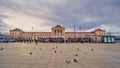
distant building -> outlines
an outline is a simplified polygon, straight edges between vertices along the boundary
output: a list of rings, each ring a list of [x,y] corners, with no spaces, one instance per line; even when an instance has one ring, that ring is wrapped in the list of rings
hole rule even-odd
[[[10,36],[9,35],[1,34],[0,32],[0,38],[10,38]]]
[[[59,26],[61,25],[56,25],[56,26],[51,28],[52,30],[52,32],[26,32],[22,30],[17,28],[12,30],[10,30],[10,36],[15,38],[19,38],[19,37],[24,38],[28,39],[27,38],[31,39],[42,38],[65,38],[63,39],[72,38],[79,38],[77,37],[82,38],[87,37],[98,36],[102,36],[106,35],[106,31],[101,29],[97,29],[93,31],[89,32],[65,32],[65,27]]]
[[[120,32],[112,32],[111,35],[116,36],[120,36]]]

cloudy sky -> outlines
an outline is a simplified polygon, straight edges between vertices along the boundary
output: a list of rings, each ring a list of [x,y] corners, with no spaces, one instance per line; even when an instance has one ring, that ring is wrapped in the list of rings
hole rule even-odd
[[[66,31],[73,31],[74,24],[76,27],[76,31],[80,31],[80,30],[80,26],[82,28],[81,30],[84,31],[88,31],[93,30],[97,28],[105,29],[109,32],[120,32],[119,30],[120,28],[120,0],[0,0],[0,32],[4,33],[9,31],[10,29],[19,28],[23,29],[25,31],[32,31],[32,27],[34,27],[33,31],[51,31],[51,27],[56,25],[58,24],[63,26],[66,27]]]

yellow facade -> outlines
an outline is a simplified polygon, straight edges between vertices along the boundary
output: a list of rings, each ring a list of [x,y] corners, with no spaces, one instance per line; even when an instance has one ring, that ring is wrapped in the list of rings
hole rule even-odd
[[[61,25],[56,25],[56,26],[51,28],[52,30],[52,32],[28,32],[22,31],[22,30],[17,28],[12,30],[10,30],[10,36],[16,38],[20,37],[25,38],[29,38],[33,39],[38,38],[47,38],[58,37],[66,39],[67,38],[71,38],[78,37],[76,38],[80,37],[85,38],[83,37],[94,36],[102,36],[106,35],[106,31],[101,29],[97,29],[93,31],[89,32],[65,32],[65,27],[59,26]]]

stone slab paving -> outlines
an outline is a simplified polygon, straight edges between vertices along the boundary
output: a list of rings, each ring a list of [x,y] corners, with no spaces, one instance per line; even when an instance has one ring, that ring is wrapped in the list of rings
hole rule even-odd
[[[48,68],[48,67],[51,62],[51,61],[55,61],[53,62],[54,66],[51,68],[120,68],[120,45],[119,43],[113,44],[104,44],[86,43],[82,44],[78,43],[73,43],[67,44],[63,43],[59,44],[61,43],[40,43],[37,45],[35,45],[35,43],[28,44],[26,43],[0,43],[0,48],[4,48],[4,50],[0,51],[0,68]],[[54,55],[52,56],[56,59],[51,59],[51,57],[53,53],[57,45],[59,51]],[[72,61],[70,63],[66,63],[66,60]],[[73,58],[74,59],[75,59],[79,62],[74,62]],[[78,54],[78,56],[74,56],[77,54]],[[32,52],[32,54],[29,53]]]

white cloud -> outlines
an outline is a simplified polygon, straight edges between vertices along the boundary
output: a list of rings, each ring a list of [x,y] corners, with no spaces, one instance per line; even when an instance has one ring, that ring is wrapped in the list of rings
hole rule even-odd
[[[81,19],[81,22],[85,23],[92,22],[96,22],[100,19],[89,17],[85,17]]]
[[[111,24],[107,25],[101,25],[100,29],[101,28],[104,29],[109,32],[114,32],[118,31],[118,33],[120,29],[118,28],[120,28],[119,25],[113,24],[115,25],[109,25]]]
[[[0,15],[0,20],[4,23],[5,23],[9,26],[13,28],[17,27],[22,28],[22,26],[24,26],[24,30],[29,31],[31,31],[31,27],[35,27],[34,30],[35,31],[49,31],[51,30],[51,26],[55,26],[55,25],[59,24],[66,27],[67,31],[73,31],[73,25],[76,25],[76,27],[80,27],[78,26],[80,25],[83,29],[83,31],[88,31],[92,30],[96,28],[104,28],[108,30],[108,32],[111,31],[116,31],[120,32],[119,29],[120,29],[119,25],[120,27],[119,21],[120,23],[120,14],[119,16],[120,8],[119,10],[120,5],[118,3],[120,2],[116,0],[98,0],[100,1],[94,0],[57,0],[0,0],[0,14],[8,16],[7,18],[2,18]],[[114,25],[111,27],[107,26],[109,25]],[[80,29],[76,28],[76,31],[80,31],[78,30]]]
[[[48,31],[49,29],[47,28],[51,26],[42,26],[46,23],[44,22],[48,22],[46,21],[48,20],[40,19],[39,18],[24,14],[16,12],[10,12],[8,13],[4,13],[8,16],[10,16],[8,18],[4,18],[3,21],[4,22],[8,25],[13,27],[11,29],[17,28],[21,28],[22,30],[22,28],[26,31],[32,31],[31,28],[34,27],[34,31]]]

